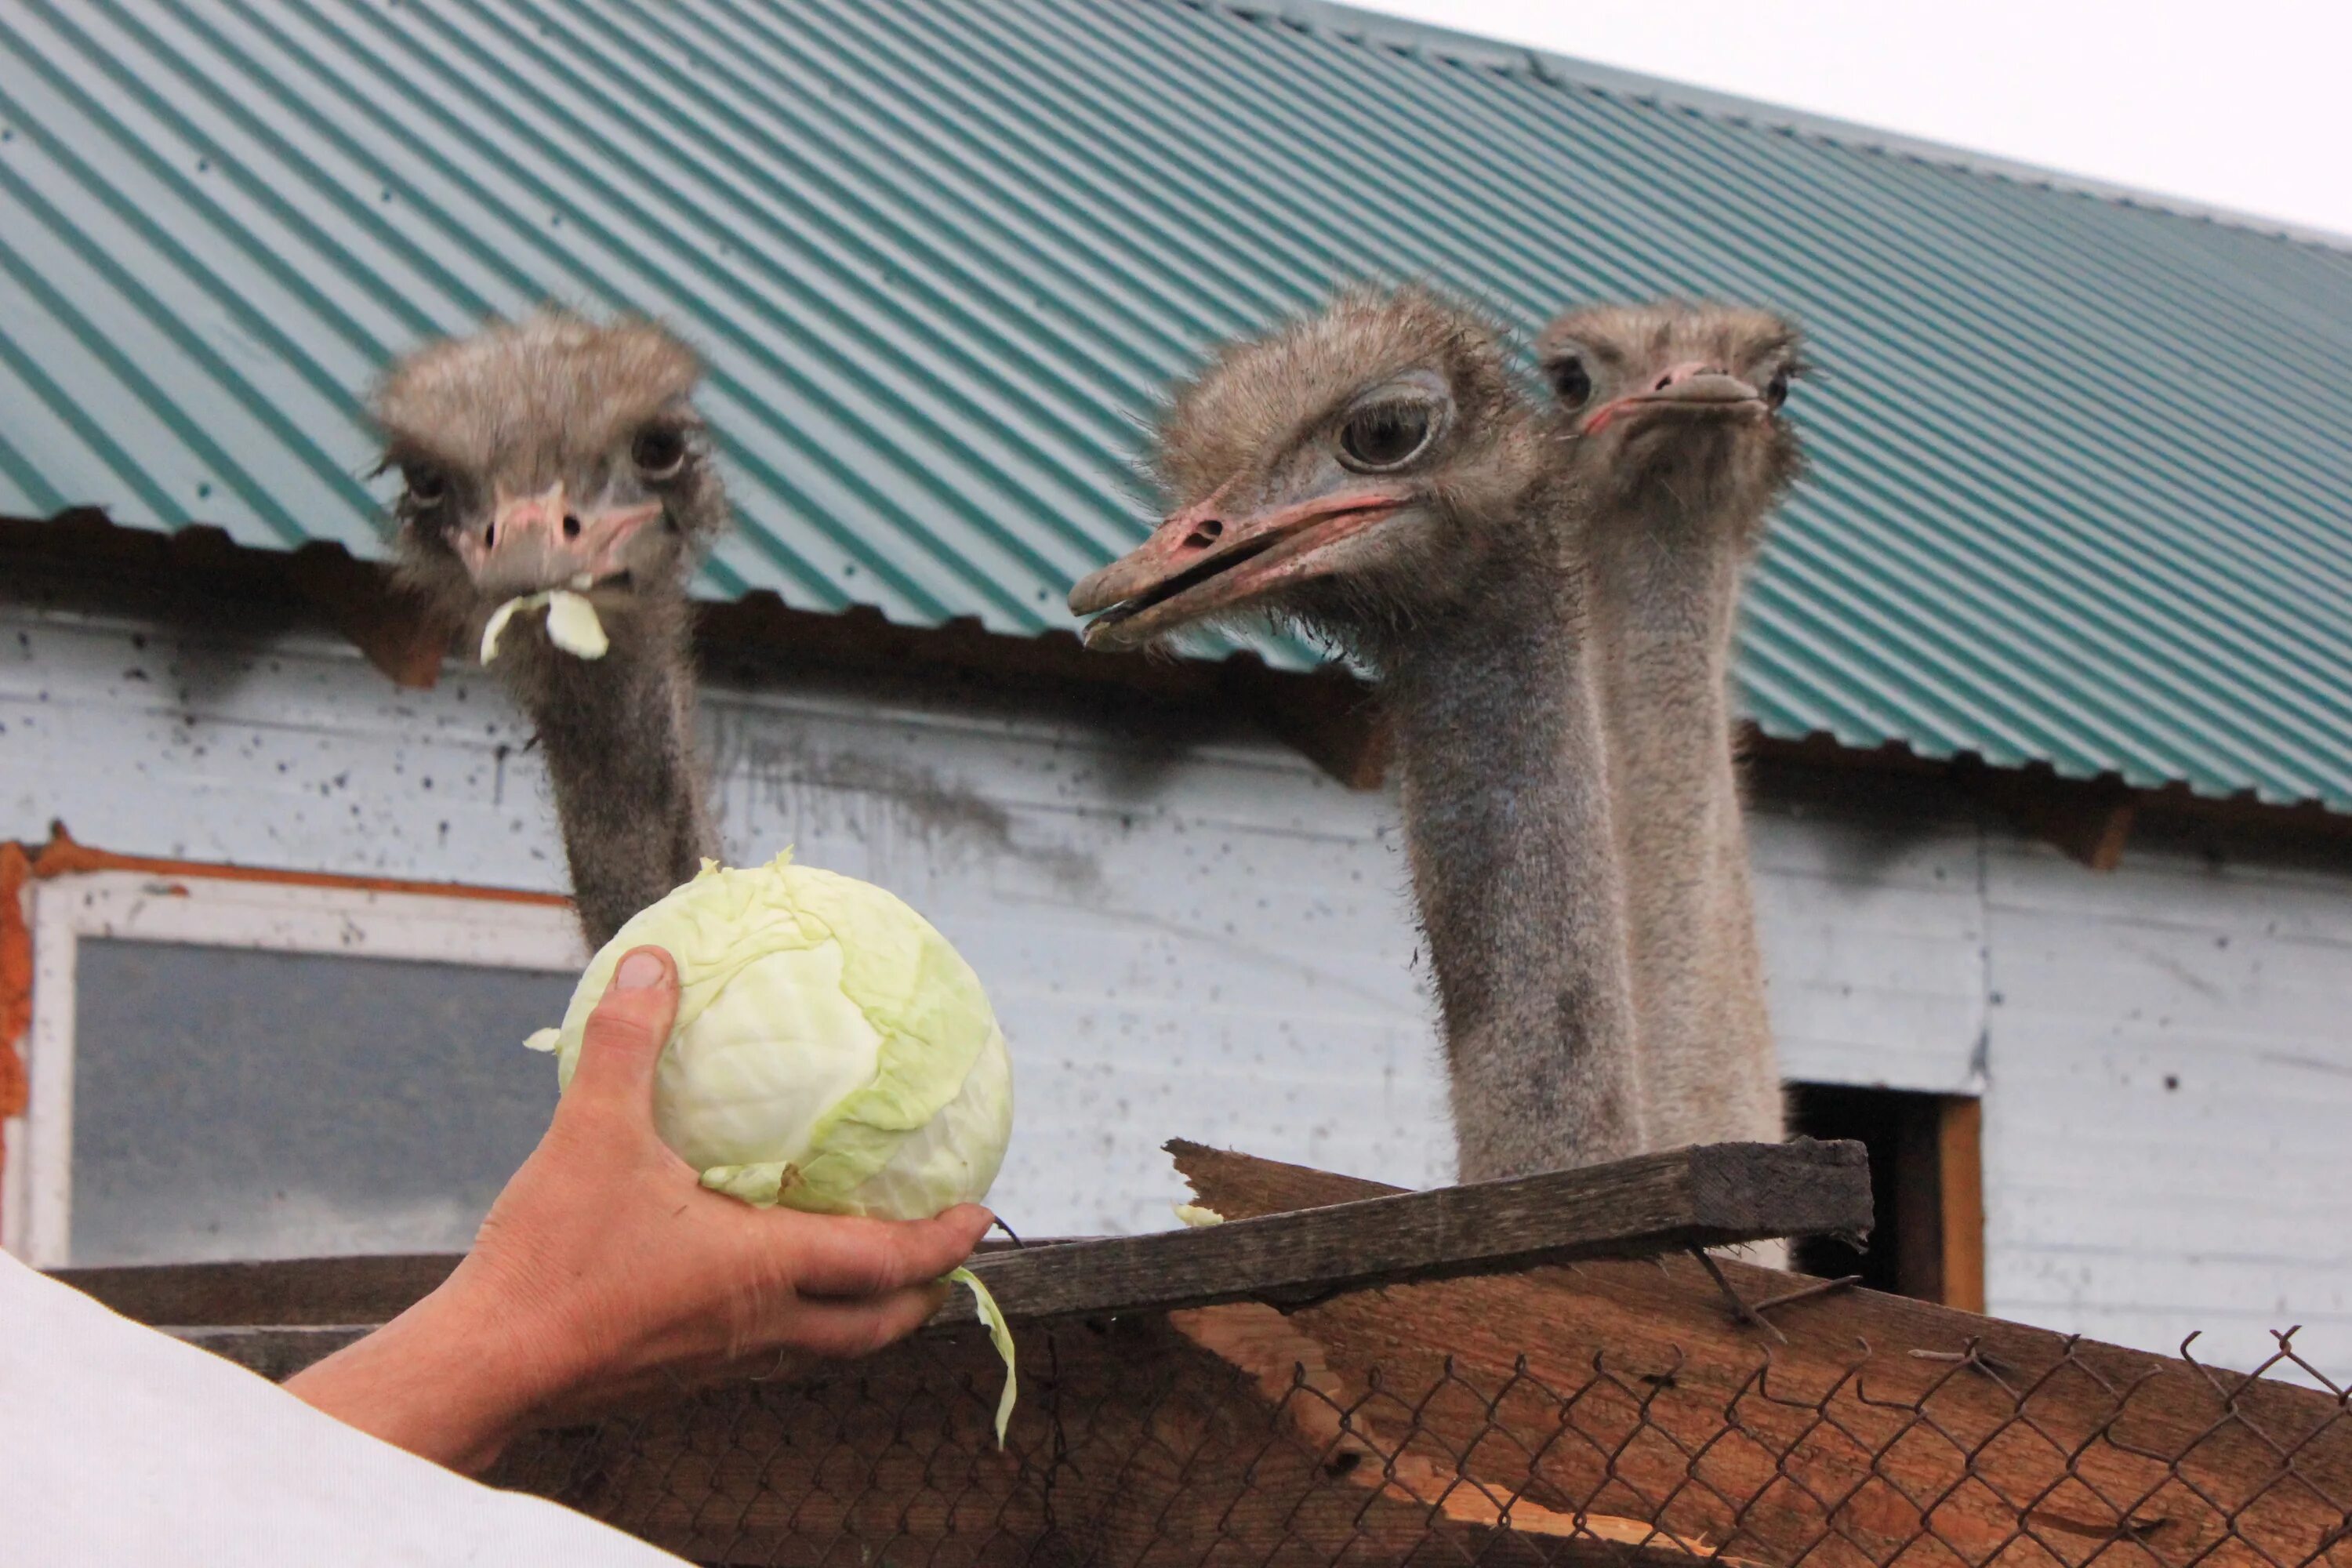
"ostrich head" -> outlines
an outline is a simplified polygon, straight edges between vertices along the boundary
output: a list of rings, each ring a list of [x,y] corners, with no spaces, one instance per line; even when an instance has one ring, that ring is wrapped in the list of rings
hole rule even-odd
[[[1542,468],[1540,432],[1506,371],[1494,331],[1473,314],[1418,287],[1394,292],[1346,290],[1318,314],[1224,349],[1200,375],[1177,392],[1158,432],[1152,464],[1170,512],[1141,546],[1076,584],[1069,598],[1074,613],[1098,614],[1085,631],[1089,647],[1130,649],[1181,628],[1249,611],[1289,617],[1357,640],[1460,595],[1484,557],[1512,545],[1507,519]]]
[[[1799,442],[1783,412],[1791,384],[1802,370],[1798,330],[1780,317],[1740,307],[1667,302],[1651,305],[1596,307],[1564,314],[1542,331],[1537,351],[1574,446],[1571,463],[1591,500],[1603,513],[1654,496],[1693,512],[1734,518],[1744,535],[1752,533],[1802,466]]]
[[[584,593],[617,636],[652,602],[678,605],[693,559],[724,524],[727,505],[689,398],[700,373],[695,354],[657,325],[637,321],[604,325],[555,310],[423,347],[393,365],[373,403],[389,465],[399,469],[404,485],[396,508],[404,575],[475,627],[498,605],[520,595],[565,587]]]

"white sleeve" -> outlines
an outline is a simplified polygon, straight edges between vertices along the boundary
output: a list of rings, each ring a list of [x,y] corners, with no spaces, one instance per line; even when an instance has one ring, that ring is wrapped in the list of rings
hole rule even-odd
[[[342,1425],[247,1370],[130,1321],[0,1254],[0,1563],[221,1564],[252,1568],[548,1563],[572,1568],[676,1568],[677,1559],[546,1500],[489,1489]]]

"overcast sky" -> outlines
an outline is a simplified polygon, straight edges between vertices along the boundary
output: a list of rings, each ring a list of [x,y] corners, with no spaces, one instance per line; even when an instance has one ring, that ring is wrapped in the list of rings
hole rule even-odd
[[[2352,0],[1357,0],[1374,9],[2106,180],[2352,236]]]

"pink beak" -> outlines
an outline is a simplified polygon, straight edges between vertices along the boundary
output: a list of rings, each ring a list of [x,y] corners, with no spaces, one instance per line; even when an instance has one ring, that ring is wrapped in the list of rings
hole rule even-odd
[[[1704,362],[1687,362],[1671,367],[1644,390],[1616,398],[1588,412],[1577,426],[1580,435],[1597,435],[1613,422],[1648,409],[1702,415],[1761,413],[1766,408],[1762,397],[1754,385]]]
[[[456,542],[460,558],[478,585],[495,591],[520,593],[602,582],[625,572],[624,554],[628,541],[663,511],[660,500],[650,500],[624,507],[588,510],[570,506],[563,483],[558,482],[541,494],[515,497],[499,492],[491,521],[481,534],[464,534]]]
[[[1315,553],[1376,524],[1409,502],[1411,495],[1398,490],[1358,489],[1250,513],[1234,514],[1222,505],[1231,481],[1204,500],[1168,516],[1135,551],[1078,582],[1069,595],[1070,608],[1079,616],[1102,612],[1083,633],[1087,646],[1115,648],[1137,647],[1162,633],[1318,574]]]

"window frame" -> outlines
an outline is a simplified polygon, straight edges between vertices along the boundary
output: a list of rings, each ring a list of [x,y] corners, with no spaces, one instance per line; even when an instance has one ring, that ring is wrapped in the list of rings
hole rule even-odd
[[[538,894],[411,890],[397,884],[274,881],[241,876],[106,869],[35,879],[23,890],[32,948],[31,1018],[24,1043],[27,1093],[25,1113],[5,1121],[5,1163],[0,1163],[0,1247],[37,1268],[63,1268],[70,1258],[74,1067],[79,948],[85,938],[577,974],[589,956],[570,905]]]

